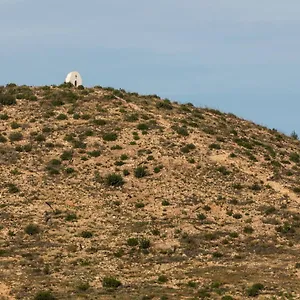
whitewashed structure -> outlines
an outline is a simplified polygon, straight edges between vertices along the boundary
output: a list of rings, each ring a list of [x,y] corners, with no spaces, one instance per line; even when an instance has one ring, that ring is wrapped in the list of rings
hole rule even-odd
[[[81,86],[83,82],[82,83],[82,78],[78,71],[73,71],[71,72],[67,75],[67,76],[65,80],[66,83],[71,83],[76,87]]]

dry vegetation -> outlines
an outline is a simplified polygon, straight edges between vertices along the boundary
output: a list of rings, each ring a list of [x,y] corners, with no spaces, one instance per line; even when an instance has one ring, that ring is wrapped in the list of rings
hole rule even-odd
[[[0,299],[194,299],[245,299],[255,297],[262,299],[300,299],[300,260],[299,256],[300,226],[299,200],[300,188],[300,144],[295,135],[291,137],[224,113],[210,109],[196,108],[191,104],[180,105],[154,95],[140,95],[110,88],[95,87],[76,90],[67,85],[38,87],[17,86],[10,84],[0,89]]]

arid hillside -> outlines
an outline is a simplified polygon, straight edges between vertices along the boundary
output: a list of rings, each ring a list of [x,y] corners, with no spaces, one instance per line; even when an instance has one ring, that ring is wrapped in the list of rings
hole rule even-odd
[[[212,109],[197,108],[190,104],[178,104],[154,95],[141,95],[111,88],[73,88],[68,85],[36,87],[9,85],[0,88],[0,299],[62,300],[67,299],[144,299],[223,299],[300,299],[300,181],[300,143],[296,135],[289,137],[278,132]]]

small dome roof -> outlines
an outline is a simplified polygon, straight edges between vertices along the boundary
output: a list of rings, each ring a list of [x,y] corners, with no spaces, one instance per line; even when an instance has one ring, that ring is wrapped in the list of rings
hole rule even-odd
[[[67,76],[65,80],[66,83],[70,82],[71,83],[76,87],[82,85],[82,78],[78,71],[73,71],[71,72],[70,72]]]

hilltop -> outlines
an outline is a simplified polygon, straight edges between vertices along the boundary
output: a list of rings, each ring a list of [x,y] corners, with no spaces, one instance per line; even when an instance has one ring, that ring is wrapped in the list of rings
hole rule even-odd
[[[299,299],[300,260],[299,256],[300,224],[299,202],[300,186],[300,143],[296,136],[290,137],[279,132],[213,109],[194,107],[191,103],[181,104],[153,95],[141,95],[120,89],[97,87],[75,89],[69,85],[33,87],[10,84],[0,90],[0,299],[210,299],[245,299],[255,297],[262,299]]]

